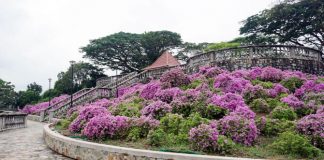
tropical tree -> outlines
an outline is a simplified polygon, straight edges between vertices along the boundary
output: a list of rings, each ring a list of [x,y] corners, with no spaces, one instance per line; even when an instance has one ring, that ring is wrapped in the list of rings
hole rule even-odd
[[[324,39],[324,5],[323,0],[286,0],[276,5],[270,9],[266,9],[258,14],[249,17],[243,21],[243,25],[240,29],[240,33],[252,39],[256,40],[260,39],[264,42],[273,43],[285,43],[303,46],[310,46],[323,51]]]
[[[94,40],[90,40],[90,43],[86,46],[81,48],[81,52],[85,53],[84,57],[89,59],[95,63],[99,65],[106,66],[113,70],[120,70],[125,73],[129,72],[138,71],[152,63],[159,57],[161,53],[167,49],[174,47],[181,44],[181,36],[176,33],[168,31],[158,31],[154,32],[148,32],[141,34],[137,34],[121,32],[110,35]]]

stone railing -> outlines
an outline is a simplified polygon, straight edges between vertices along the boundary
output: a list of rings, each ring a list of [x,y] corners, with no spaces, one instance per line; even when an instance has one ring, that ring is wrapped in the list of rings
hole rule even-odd
[[[192,57],[187,60],[187,66],[186,68],[188,72],[193,72],[197,71],[199,67],[208,65],[213,66],[218,66],[231,71],[238,69],[249,69],[253,67],[263,67],[270,66],[284,70],[295,70],[302,71],[308,73],[320,75],[324,75],[324,64],[322,56],[322,52],[311,48],[298,46],[276,45],[265,45],[261,46],[245,46],[234,48],[223,49],[200,54]]]
[[[110,98],[111,96],[111,89],[109,88],[94,88],[90,90],[79,96],[74,99],[73,100],[73,104],[71,107],[71,101],[67,102],[60,107],[54,109],[54,108],[49,111],[49,120],[50,122],[52,118],[60,118],[64,116],[70,108],[75,106],[84,104],[95,100],[99,98]]]
[[[27,114],[23,113],[18,113],[12,112],[6,113],[8,112],[2,112],[4,113],[0,113],[0,131],[2,131],[12,129],[23,128],[27,127]]]
[[[121,75],[113,76],[105,77],[97,79],[96,84],[97,87],[105,87],[109,84],[113,84],[111,83],[118,81],[122,81],[129,78],[130,77],[138,73],[136,72],[130,72],[132,73]]]
[[[55,103],[48,107],[40,111],[40,120],[43,121],[47,119],[48,119],[49,111],[52,109],[60,108],[63,105],[71,101],[71,97],[70,96],[66,98],[56,103]],[[90,90],[90,88],[85,88],[73,94],[72,99],[76,99],[78,97],[82,95]]]

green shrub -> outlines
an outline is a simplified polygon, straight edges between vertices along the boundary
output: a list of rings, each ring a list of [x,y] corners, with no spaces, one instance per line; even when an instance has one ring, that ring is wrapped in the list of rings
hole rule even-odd
[[[201,80],[196,80],[192,81],[189,85],[184,85],[180,87],[182,90],[193,89],[194,89],[200,85],[202,83]]]
[[[181,103],[183,102],[173,101],[175,102],[171,102],[172,109],[172,113],[179,114],[180,114],[184,117],[188,117],[191,113],[195,111],[197,107],[204,106],[205,106],[205,103],[200,101],[193,102],[189,102]]]
[[[169,114],[171,113],[167,114],[164,118],[163,116],[160,121],[160,125],[159,128],[160,128],[164,131],[168,133],[178,134],[179,130],[180,130],[180,126],[182,122],[184,119],[181,115],[175,114]]]
[[[267,98],[266,101],[268,104],[271,111],[278,106],[280,106],[284,105],[282,102],[277,99],[273,98]]]
[[[199,126],[201,124],[206,123],[204,124],[208,123],[208,119],[202,118],[199,113],[194,113],[189,116],[189,117],[182,121],[182,123],[180,125],[180,133],[184,134],[188,134],[189,130],[194,127]]]
[[[141,101],[137,101],[137,99],[135,99],[131,102],[127,103],[122,103],[117,106],[118,107],[113,107],[111,108],[111,112],[115,115],[125,116],[130,117],[139,117],[141,115],[140,111],[143,107],[143,104],[142,106]]]
[[[207,105],[208,106],[204,105],[200,105],[196,106],[196,111],[201,114],[201,115],[203,118],[212,119],[219,119],[228,114],[228,110],[225,109],[217,106],[215,106],[211,104]]]
[[[296,120],[295,119],[297,118],[297,114],[295,113],[293,109],[287,106],[283,105],[284,106],[277,106],[270,114],[272,118],[277,119]]]
[[[226,137],[227,136],[219,135],[217,141],[217,152],[220,154],[224,155],[232,152],[235,146],[235,144],[231,139]]]
[[[321,151],[317,148],[311,145],[311,144],[308,139],[304,137],[293,132],[284,132],[279,135],[279,137],[269,146],[273,149],[278,153],[281,154],[285,154],[298,155],[304,157],[311,158],[319,156],[321,153]]]
[[[141,131],[142,133],[141,128],[137,127],[132,127],[134,128],[130,129],[126,139],[128,141],[136,141],[141,138]]]
[[[152,130],[150,130],[147,137],[149,145],[156,146],[160,146],[166,143],[167,138],[166,133],[162,130],[164,129],[159,128],[158,129]]]
[[[294,77],[290,77],[290,78],[285,79],[280,82],[285,88],[289,89],[289,91],[294,92],[295,92],[296,89],[301,87],[303,84],[303,80],[299,79],[301,78]]]
[[[259,99],[254,99],[250,105],[250,107],[254,112],[261,113],[268,113],[272,110],[271,109],[268,104],[267,101],[261,98],[257,98]]]
[[[60,130],[64,130],[68,129],[68,128],[72,121],[70,121],[67,119],[62,119],[58,121],[55,127],[56,128]]]
[[[260,85],[264,88],[266,89],[270,89],[273,88],[273,83],[272,82],[268,82],[267,80],[267,82],[261,81],[257,79],[255,80],[253,80],[251,81],[253,85]]]
[[[274,136],[276,136],[281,133],[288,131],[294,131],[296,128],[296,122],[283,119],[281,120],[277,119],[265,118],[260,118],[256,121],[257,127],[260,131],[262,135],[269,136],[269,137]]]

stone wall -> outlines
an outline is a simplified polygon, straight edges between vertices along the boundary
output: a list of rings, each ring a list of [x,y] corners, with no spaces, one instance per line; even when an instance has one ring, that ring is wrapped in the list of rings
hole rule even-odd
[[[169,152],[163,152],[137,149],[107,145],[90,142],[75,139],[63,136],[55,131],[51,130],[50,125],[45,125],[43,135],[46,143],[48,147],[55,151],[68,157],[80,160],[133,160],[195,160],[244,160],[244,158],[223,157],[219,156],[196,155],[190,154],[173,153]]]
[[[0,113],[0,131],[8,130],[10,129],[25,128],[27,126],[27,122],[26,118],[27,114],[23,113],[15,112],[4,112]]]

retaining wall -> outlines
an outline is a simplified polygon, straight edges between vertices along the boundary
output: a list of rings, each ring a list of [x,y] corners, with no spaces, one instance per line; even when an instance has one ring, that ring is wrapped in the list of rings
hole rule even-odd
[[[102,159],[107,160],[239,160],[243,160],[247,158],[239,158],[216,156],[198,155],[177,153],[165,152],[137,149],[107,145],[101,144],[70,138],[62,135],[57,132],[52,130],[49,125],[44,125],[44,136],[45,142],[49,148],[55,151],[68,157],[80,160],[98,160]]]

